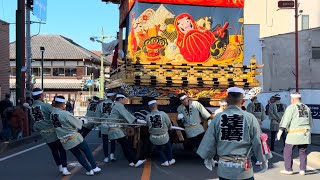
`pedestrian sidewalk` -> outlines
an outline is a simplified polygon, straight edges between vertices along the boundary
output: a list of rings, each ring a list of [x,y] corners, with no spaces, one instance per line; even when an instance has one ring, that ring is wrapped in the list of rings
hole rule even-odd
[[[18,140],[4,141],[0,141],[0,154],[11,149],[13,149],[23,145],[30,144],[30,143],[40,141],[42,138],[39,133],[35,132],[30,136],[26,137],[22,137],[24,138]]]

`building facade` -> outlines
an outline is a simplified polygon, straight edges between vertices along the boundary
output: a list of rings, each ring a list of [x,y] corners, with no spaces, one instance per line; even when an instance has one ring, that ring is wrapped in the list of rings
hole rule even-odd
[[[54,96],[58,94],[77,101],[81,101],[85,102],[88,95],[91,95],[98,90],[98,81],[100,74],[100,57],[95,54],[72,41],[72,40],[60,35],[39,35],[31,37],[32,57],[32,74],[34,87],[38,87],[41,88],[41,66],[42,54],[39,47],[44,47],[43,59],[44,59],[43,63],[44,89],[47,101],[51,102]],[[13,91],[15,87],[15,42],[10,44],[10,66],[11,70],[10,87]],[[90,89],[86,88],[86,85],[89,79],[93,81],[92,85]],[[105,67],[109,67],[109,63],[105,63]]]
[[[10,65],[9,67],[9,25],[8,23],[1,20],[0,21],[0,99],[3,99],[5,95],[5,94],[10,92],[9,87]]]
[[[264,91],[278,91],[291,89],[295,88],[295,42],[294,33],[287,33],[284,34],[268,37],[262,39],[263,45],[262,52],[263,62],[265,65],[263,69],[263,77]],[[302,89],[320,89],[320,80],[319,76],[320,72],[320,27],[301,31],[299,33],[299,87]]]
[[[244,17],[245,24],[260,24],[260,37],[266,37],[295,31],[295,20],[294,16],[295,12],[294,9],[278,9],[278,1],[282,0],[245,0]],[[299,9],[298,26],[299,30],[309,29],[313,28],[320,27],[320,0],[298,0],[299,5]]]

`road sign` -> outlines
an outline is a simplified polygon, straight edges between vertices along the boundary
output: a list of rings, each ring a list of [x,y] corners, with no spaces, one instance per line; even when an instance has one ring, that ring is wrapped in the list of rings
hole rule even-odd
[[[92,80],[90,79],[88,80],[87,81],[87,85],[90,86],[92,85]]]
[[[40,20],[45,22],[47,19],[47,0],[34,0],[33,11],[34,15],[40,19]]]
[[[295,1],[278,1],[278,7],[281,8],[294,8],[295,6]]]

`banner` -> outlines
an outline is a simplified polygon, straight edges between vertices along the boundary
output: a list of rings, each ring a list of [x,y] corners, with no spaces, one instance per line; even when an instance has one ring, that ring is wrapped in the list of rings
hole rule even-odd
[[[199,64],[211,66],[218,65],[242,64],[243,60],[243,8],[212,7],[184,5],[162,4],[141,3],[136,2],[129,15],[128,42],[127,56],[133,63],[148,64],[166,64],[170,63],[175,65],[184,64]],[[201,1],[204,2],[214,2],[212,1]],[[228,1],[222,1],[227,3]]]
[[[207,6],[226,7],[244,7],[244,0],[138,0],[136,1],[143,2],[149,2],[171,4],[185,4],[194,5]]]

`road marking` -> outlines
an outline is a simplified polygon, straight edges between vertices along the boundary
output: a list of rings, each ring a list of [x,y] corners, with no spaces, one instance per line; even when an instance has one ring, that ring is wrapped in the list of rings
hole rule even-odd
[[[141,178],[141,180],[150,180],[151,172],[151,159],[149,159],[145,162],[144,166],[143,171]]]
[[[42,146],[46,144],[47,143],[43,143],[38,145],[37,145],[33,147],[27,149],[13,154],[2,158],[0,158],[0,162],[4,161],[11,158],[19,155],[32,150]]]
[[[307,169],[310,170],[311,170],[319,174],[320,174],[320,171],[312,167],[307,165]],[[272,154],[278,155],[277,156],[282,158],[283,159],[284,159],[283,155],[277,153],[273,151],[272,150]],[[293,158],[293,163],[294,163],[298,165],[300,165],[300,162],[294,159]]]
[[[68,180],[82,168],[82,166],[78,166],[74,168],[71,170],[71,175],[68,176],[64,176],[60,179],[63,180]],[[92,152],[93,156],[94,156],[101,150],[102,150],[103,147],[102,144],[99,146]]]

